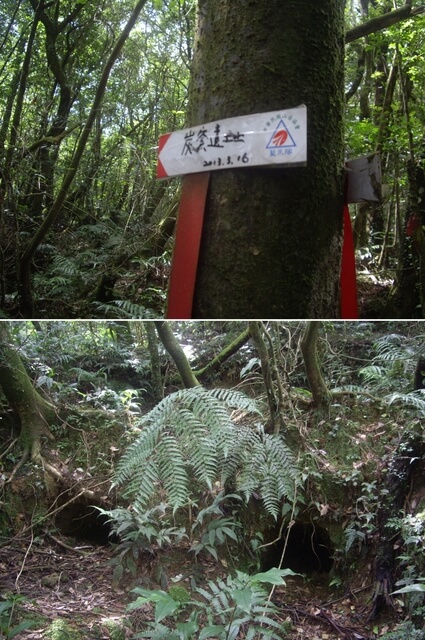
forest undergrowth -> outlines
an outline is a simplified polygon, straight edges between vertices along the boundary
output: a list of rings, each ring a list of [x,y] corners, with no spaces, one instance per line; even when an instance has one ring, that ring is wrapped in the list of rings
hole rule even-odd
[[[0,637],[67,640],[114,638],[206,638],[373,639],[424,639],[422,579],[425,500],[422,423],[424,403],[420,389],[412,393],[414,371],[420,351],[420,330],[402,336],[393,326],[380,330],[372,322],[341,333],[328,324],[318,350],[330,395],[328,406],[315,408],[302,368],[296,365],[297,356],[286,349],[286,366],[291,368],[291,383],[282,386],[284,436],[267,432],[268,405],[256,352],[247,351],[240,362],[201,387],[172,393],[142,409],[129,393],[125,410],[108,410],[106,388],[99,397],[104,407],[88,407],[68,416],[67,426],[57,432],[57,448],[50,450],[49,464],[60,470],[62,479],[45,491],[47,474],[40,466],[27,462],[3,489],[2,503],[7,503],[7,515],[2,516],[0,548]],[[2,458],[4,481],[14,463],[9,454]],[[379,560],[391,561],[389,585]],[[401,487],[402,507],[393,510]],[[386,557],[386,540],[392,552]]]

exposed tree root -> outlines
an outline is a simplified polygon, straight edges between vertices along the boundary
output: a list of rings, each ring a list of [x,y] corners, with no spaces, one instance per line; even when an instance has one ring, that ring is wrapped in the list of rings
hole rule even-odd
[[[29,458],[29,451],[27,448],[23,453],[20,459],[13,469],[10,475],[5,482],[5,484],[7,484],[11,483],[19,470],[23,465]]]

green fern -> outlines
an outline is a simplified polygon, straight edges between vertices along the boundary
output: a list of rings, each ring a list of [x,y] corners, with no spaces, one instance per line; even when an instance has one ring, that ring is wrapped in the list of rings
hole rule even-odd
[[[125,496],[133,500],[139,509],[147,508],[150,502],[155,498],[167,499],[174,511],[192,499],[195,486],[212,490],[215,481],[224,486],[230,483],[249,500],[254,493],[259,493],[268,512],[276,518],[284,498],[293,500],[295,488],[300,483],[300,475],[293,455],[280,436],[265,433],[261,424],[252,429],[232,421],[231,409],[261,415],[254,401],[239,391],[224,389],[206,390],[200,387],[181,390],[165,398],[136,424],[141,433],[127,450],[117,465],[113,486],[125,485]]]
[[[235,577],[230,575],[225,579],[218,579],[217,582],[209,581],[206,588],[197,588],[197,592],[205,599],[208,604],[207,613],[211,630],[215,630],[214,636],[222,638],[236,638],[242,629],[246,632],[246,638],[258,638],[279,640],[283,637],[279,634],[285,631],[285,626],[270,616],[278,613],[277,607],[268,599],[269,592],[265,585],[267,582],[277,584],[285,584],[284,576],[295,574],[290,570],[277,570],[273,569],[266,573],[249,576],[237,570]],[[211,637],[211,635],[201,636],[199,637]]]
[[[151,312],[143,306],[126,300],[113,300],[110,304],[95,302],[92,303],[98,314],[108,318],[117,318],[136,319],[134,318],[145,319],[153,316]]]
[[[286,622],[279,622],[278,608],[269,600],[269,591],[266,585],[285,585],[285,577],[294,574],[290,569],[279,570],[274,568],[267,572],[250,575],[237,571],[235,576],[228,575],[226,579],[218,578],[216,582],[210,580],[204,588],[197,588],[196,591],[203,600],[198,597],[192,601],[185,598],[183,602],[172,595],[171,589],[167,592],[160,590],[151,591],[137,586],[131,591],[139,597],[127,607],[128,611],[136,610],[150,603],[155,605],[155,622],[146,622],[148,630],[138,634],[135,638],[150,638],[154,640],[174,640],[194,638],[201,640],[212,638],[219,640],[228,640],[243,637],[247,640],[281,640],[289,628]],[[183,607],[192,609],[190,615],[184,614],[188,622],[182,623],[177,621]],[[167,626],[160,623],[167,618]],[[202,611],[202,624],[199,618]]]
[[[387,373],[385,368],[381,366],[377,365],[368,365],[360,370],[359,374],[362,378],[365,384],[373,383],[377,383],[383,381],[385,381],[387,377]]]
[[[387,361],[391,363],[409,360],[410,359],[415,356],[415,350],[410,347],[406,337],[398,334],[389,334],[378,339],[374,344],[377,355],[373,360]]]
[[[78,264],[73,258],[69,258],[61,255],[57,255],[53,258],[52,265],[52,271],[65,276],[79,276]]]
[[[411,407],[417,411],[421,416],[425,415],[425,389],[420,389],[409,393],[393,393],[385,397],[385,400],[388,405],[399,403]]]

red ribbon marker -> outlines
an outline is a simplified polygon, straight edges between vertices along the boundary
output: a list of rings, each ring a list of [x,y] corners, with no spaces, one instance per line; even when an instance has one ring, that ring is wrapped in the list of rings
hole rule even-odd
[[[166,319],[190,319],[192,315],[193,300],[202,232],[205,206],[210,176],[210,172],[202,172],[187,175],[183,177],[181,198],[177,222],[176,232],[168,294],[168,303]]]
[[[342,258],[340,279],[341,301],[341,319],[358,319],[358,310],[357,289],[356,276],[355,253],[353,233],[349,211],[348,204],[345,202],[343,214],[343,237]]]

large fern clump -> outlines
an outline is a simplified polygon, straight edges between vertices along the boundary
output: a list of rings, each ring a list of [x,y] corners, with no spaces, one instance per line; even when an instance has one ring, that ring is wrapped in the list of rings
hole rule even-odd
[[[232,420],[232,409],[262,416],[256,403],[246,395],[236,390],[218,389],[207,390],[200,386],[194,388],[181,390],[165,398],[136,424],[141,433],[123,455],[117,466],[114,479],[114,486],[125,485],[125,497],[130,498],[138,509],[146,509],[153,499],[163,496],[174,511],[193,500],[194,485],[211,490],[217,481],[223,487],[228,486],[244,495],[247,501],[255,493],[260,495],[268,512],[277,518],[283,498],[292,499],[300,478],[293,454],[279,435],[266,434],[260,422],[253,427]]]

